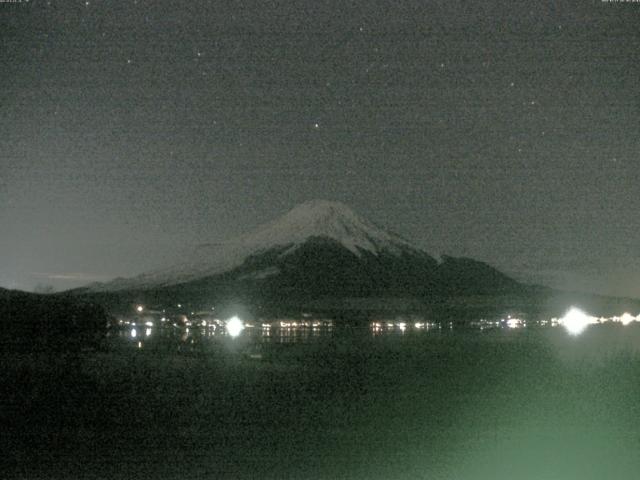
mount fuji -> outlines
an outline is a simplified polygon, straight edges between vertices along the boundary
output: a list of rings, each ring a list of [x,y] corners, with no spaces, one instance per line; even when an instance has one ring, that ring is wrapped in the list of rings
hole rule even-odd
[[[108,283],[92,284],[81,291],[86,294],[124,295],[137,294],[147,298],[190,301],[197,303],[223,298],[249,298],[258,303],[269,303],[318,300],[324,298],[421,298],[446,295],[493,294],[520,291],[524,286],[485,263],[466,258],[443,257],[440,261],[401,237],[382,228],[357,214],[347,206],[338,202],[316,200],[301,204],[279,218],[260,226],[254,231],[222,244],[209,244],[198,247],[189,258],[171,267],[126,279],[116,279]]]

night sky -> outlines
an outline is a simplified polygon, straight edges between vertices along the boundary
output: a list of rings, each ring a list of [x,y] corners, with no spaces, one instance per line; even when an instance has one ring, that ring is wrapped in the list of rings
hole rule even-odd
[[[347,1],[179,1],[26,1],[11,3],[0,2],[0,286],[25,289],[52,287],[61,290],[94,281],[137,274],[175,261],[199,243],[221,241],[248,230],[306,200],[317,198],[342,201],[372,220],[408,238],[431,253],[469,256],[487,261],[520,279],[576,290],[640,296],[640,164],[640,3],[580,1]]]

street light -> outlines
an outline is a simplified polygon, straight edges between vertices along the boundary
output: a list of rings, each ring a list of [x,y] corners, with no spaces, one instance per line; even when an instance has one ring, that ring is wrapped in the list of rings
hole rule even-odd
[[[239,336],[244,328],[245,328],[243,322],[236,316],[231,317],[226,323],[226,328],[228,333],[231,337],[235,337]]]

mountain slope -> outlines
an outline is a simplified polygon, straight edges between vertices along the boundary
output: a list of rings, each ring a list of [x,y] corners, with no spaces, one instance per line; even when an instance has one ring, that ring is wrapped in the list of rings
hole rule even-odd
[[[519,290],[521,286],[518,282],[512,279],[496,269],[485,263],[468,258],[462,257],[457,258],[449,256],[443,255],[442,260],[438,267],[437,283],[442,291],[446,292],[451,295],[470,294],[482,294],[498,292],[506,292]]]

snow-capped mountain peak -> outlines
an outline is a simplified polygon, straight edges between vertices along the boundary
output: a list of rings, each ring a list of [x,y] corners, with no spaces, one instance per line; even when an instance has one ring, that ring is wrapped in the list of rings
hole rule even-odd
[[[360,255],[362,250],[377,254],[384,250],[392,252],[398,252],[399,248],[411,248],[410,244],[398,236],[381,229],[371,222],[359,216],[351,209],[342,203],[322,200],[314,200],[300,204],[281,217],[260,227],[256,231],[244,236],[240,239],[241,243],[259,250],[292,244],[298,244],[314,237],[323,237],[336,241],[355,254]]]
[[[319,237],[337,242],[357,256],[361,256],[365,251],[376,256],[383,252],[398,255],[406,251],[424,254],[402,238],[384,230],[360,216],[347,206],[339,202],[320,200],[312,200],[297,206],[281,217],[260,226],[256,230],[226,242],[201,245],[188,260],[169,268],[145,274],[129,279],[120,279],[92,286],[91,290],[116,290],[152,287],[180,283],[222,273],[240,266],[248,257],[276,249],[283,249],[282,255],[292,252],[310,239]]]

